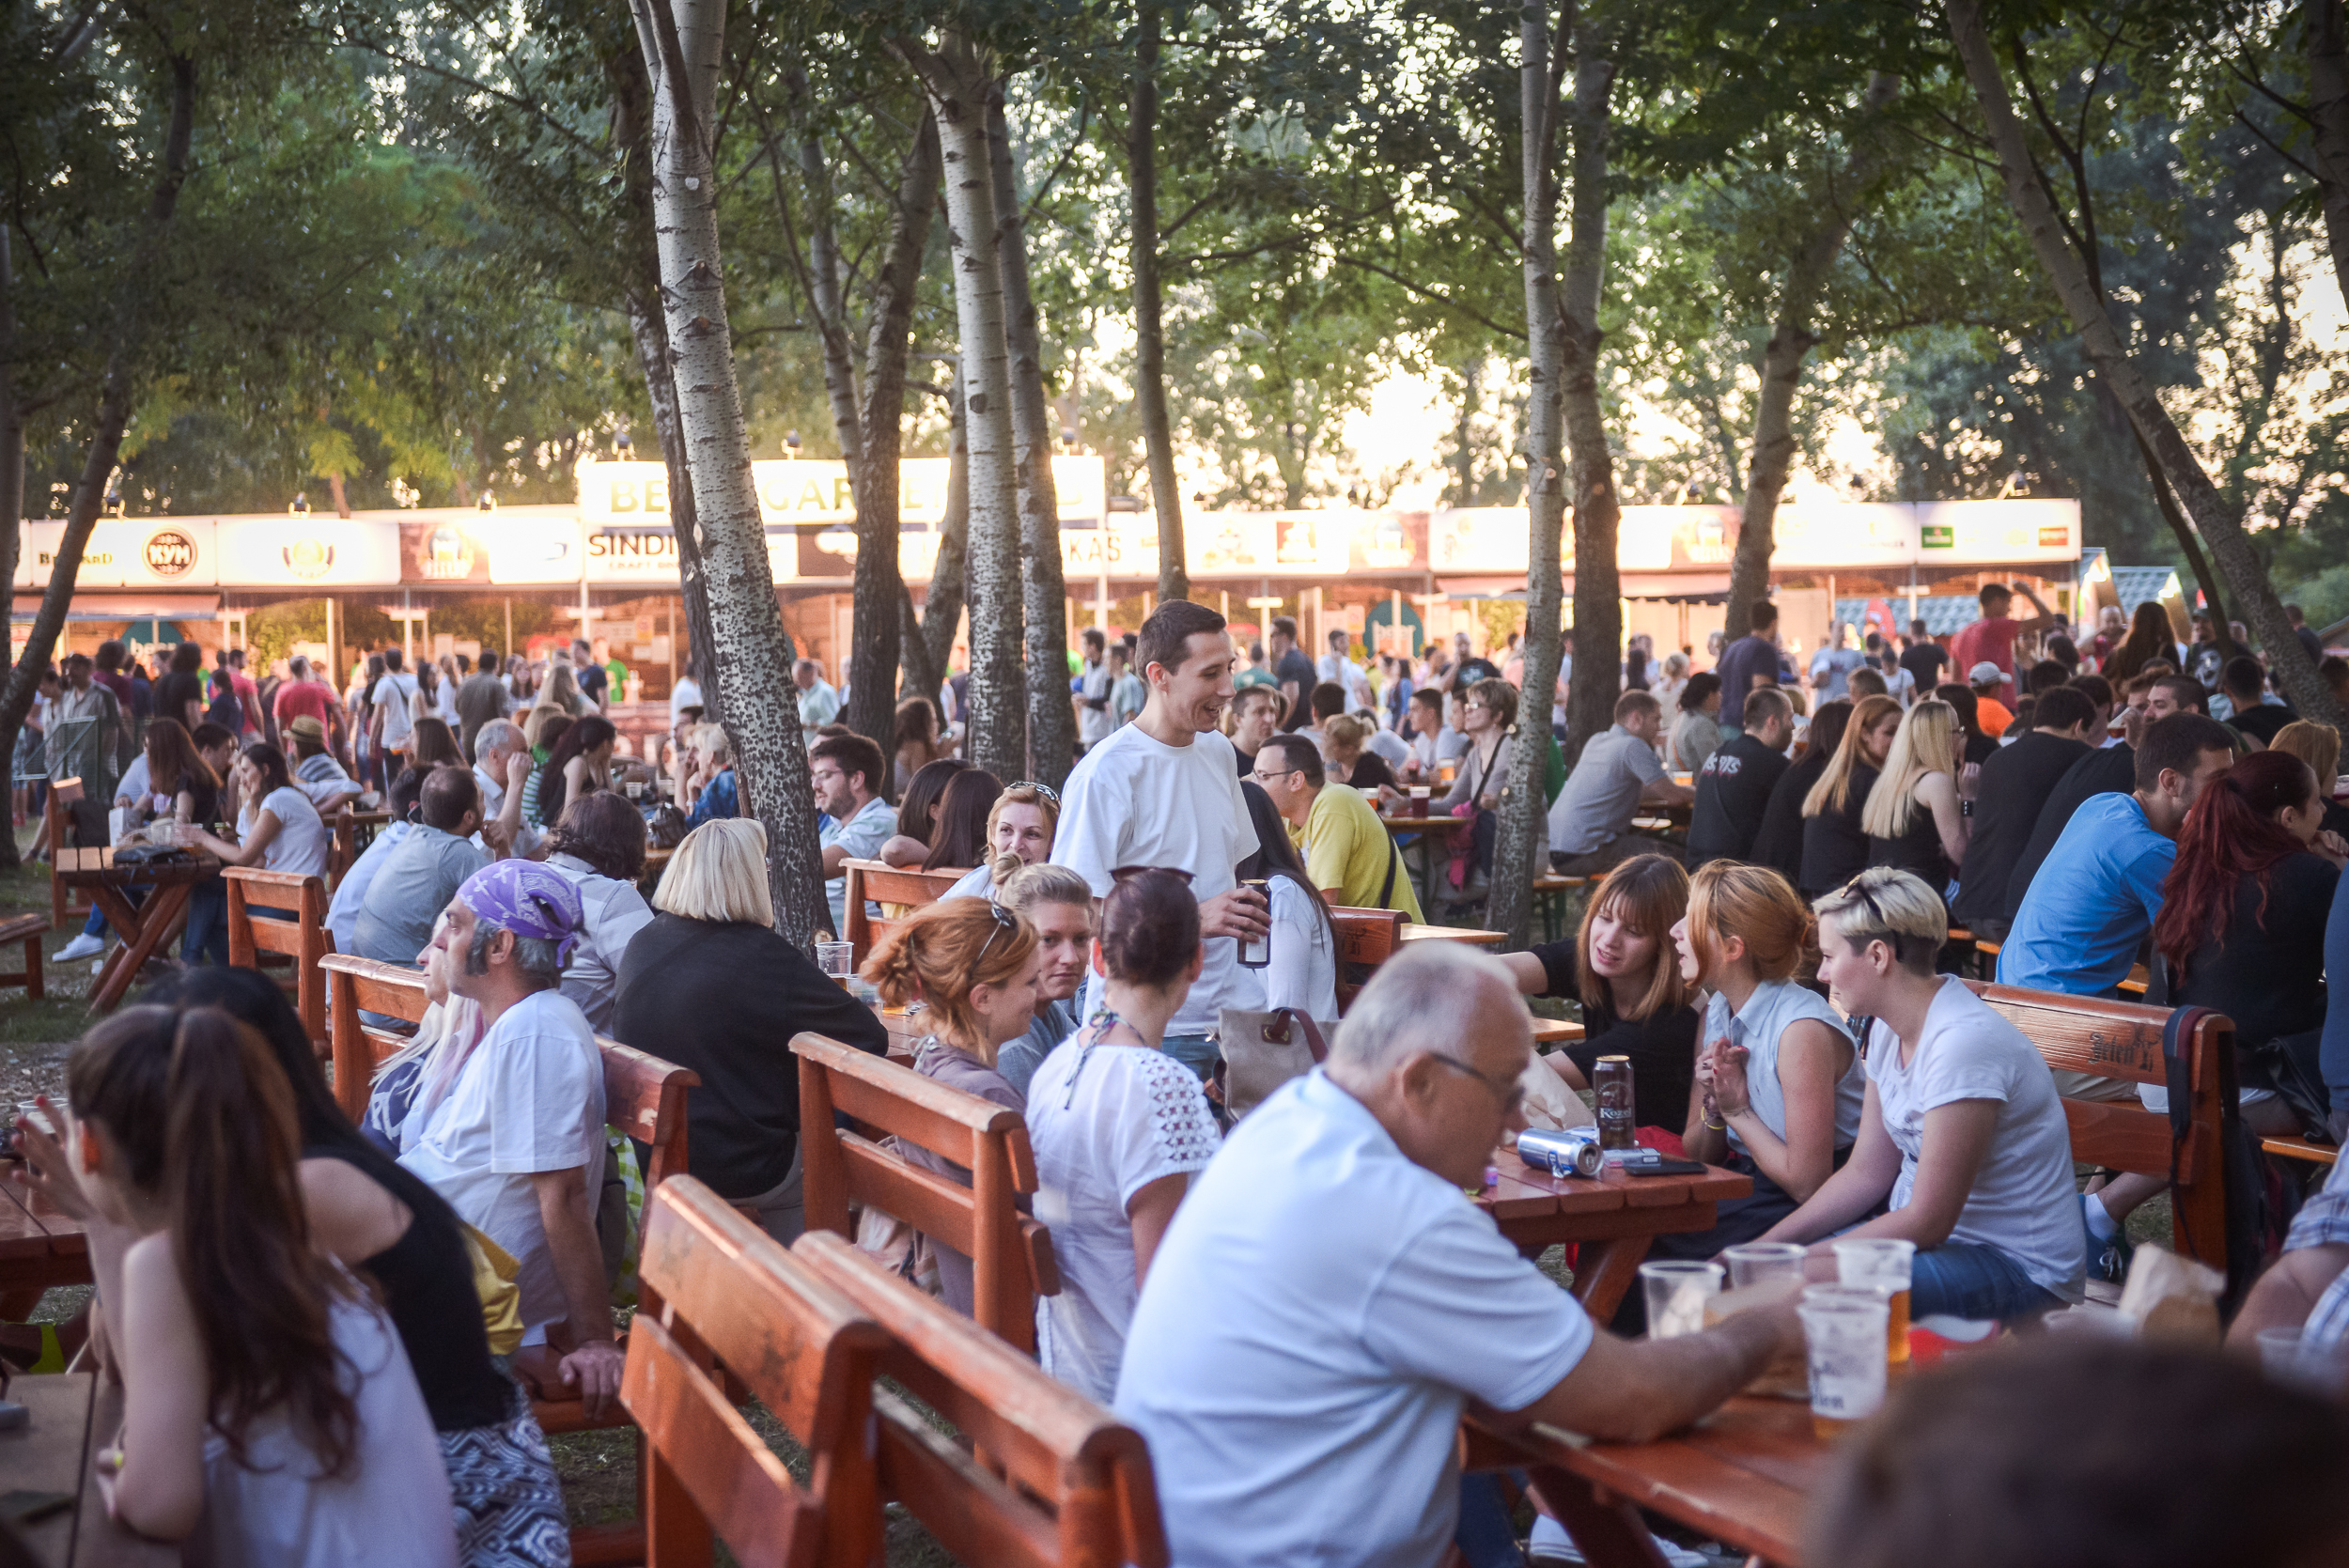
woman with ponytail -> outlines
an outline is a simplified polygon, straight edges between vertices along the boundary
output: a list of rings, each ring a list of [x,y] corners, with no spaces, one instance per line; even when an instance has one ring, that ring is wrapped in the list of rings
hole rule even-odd
[[[197,1557],[223,1563],[453,1565],[459,1561],[450,1489],[430,1417],[398,1335],[369,1292],[319,1245],[304,1206],[300,1119],[292,1088],[262,1036],[223,1010],[137,1006],[100,1024],[76,1046],[67,1070],[73,1110],[64,1142],[39,1149],[54,1187],[70,1180],[86,1219],[110,1361],[125,1389],[125,1420],[116,1445],[98,1457],[115,1515],[139,1533],[178,1541],[202,1536]]]
[[[1144,868],[1120,872],[1104,900],[1091,955],[1097,984],[1092,1017],[1049,1057],[1031,1080],[1026,1117],[1038,1173],[1037,1214],[1051,1229],[1063,1290],[1038,1303],[1038,1359],[1053,1376],[1105,1405],[1114,1398],[1128,1330],[1154,1254],[1194,1172],[1206,1166],[1221,1139],[1196,1073],[1159,1047],[1202,970],[1201,921],[1187,876],[1171,870]]]
[[[2324,951],[2326,924],[2349,846],[2322,827],[2326,800],[2310,768],[2290,753],[2273,748],[2250,754],[2203,787],[2180,830],[2175,861],[2163,883],[2163,903],[2152,930],[2158,972],[2148,1001],[2212,1007],[2234,1020],[2243,1119],[2256,1133],[2297,1133],[2300,1129],[2259,1051],[2269,1041],[2299,1036],[2304,1070],[2318,1082],[2316,1039],[2326,1012]]]
[[[1022,867],[1049,862],[1057,828],[1060,798],[1048,785],[1023,781],[1000,790],[988,809],[984,825],[984,848],[975,866],[948,891],[945,897],[989,896]]]
[[[920,1002],[928,1032],[916,1047],[915,1072],[1016,1111],[1025,1110],[1024,1098],[998,1068],[999,1050],[1029,1029],[1035,1011],[1041,956],[1035,930],[1022,916],[990,900],[955,899],[929,904],[895,926],[879,942],[861,971],[892,1008]],[[956,1310],[969,1316],[975,1301],[971,1259],[933,1240],[942,1298]],[[910,1161],[968,1186],[970,1170],[918,1145],[898,1141],[895,1151]]]

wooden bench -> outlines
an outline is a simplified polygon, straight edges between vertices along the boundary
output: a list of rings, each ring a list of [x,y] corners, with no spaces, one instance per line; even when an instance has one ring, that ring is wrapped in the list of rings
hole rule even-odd
[[[865,909],[867,902],[904,906],[909,912],[940,900],[968,870],[943,869],[936,871],[893,868],[879,861],[851,859],[844,861],[844,929],[838,936],[852,944],[853,961],[860,969],[877,941],[902,922],[904,916],[870,916]]]
[[[337,884],[362,852],[357,843],[357,833],[364,829],[371,836],[390,823],[389,810],[358,810],[351,801],[347,800],[335,810],[330,821],[329,878]]]
[[[428,1003],[423,974],[412,968],[329,952],[318,962],[319,970],[333,976],[329,1031],[334,1094],[354,1125],[364,1118],[376,1067],[411,1042],[403,1035],[365,1024],[361,1011],[398,1018],[411,1024],[420,1024]]]
[[[52,782],[44,793],[43,816],[49,861],[54,868],[57,862],[59,851],[68,847],[73,826],[63,806],[84,799],[83,783],[79,776]],[[65,929],[71,912],[88,910],[95,906],[87,892],[62,883],[52,876],[51,916],[53,929]]]
[[[644,1435],[642,1561],[649,1568],[708,1568],[714,1532],[743,1563],[787,1568],[863,1568],[881,1560],[882,1526],[872,1411],[874,1373],[890,1337],[809,1264],[786,1251],[699,1182],[686,1177],[646,1196],[641,1275],[661,1306],[639,1312],[629,1338],[620,1400]],[[712,1361],[743,1383],[811,1457],[811,1480],[802,1487],[738,1409]]]
[[[789,1043],[799,1061],[805,1227],[850,1236],[850,1205],[875,1207],[972,1260],[974,1319],[1026,1354],[1034,1351],[1034,1299],[1060,1290],[1048,1229],[1019,1212],[1015,1200],[1038,1188],[1034,1162],[1021,1113],[941,1084],[900,1065],[813,1032],[801,1032]],[[970,1187],[913,1164],[879,1141],[879,1134],[894,1136],[964,1166],[972,1173]],[[842,1113],[865,1126],[863,1131],[841,1130],[834,1118]]]
[[[1555,942],[1564,939],[1563,916],[1568,890],[1590,883],[1591,877],[1546,872],[1536,876],[1533,881],[1533,897],[1542,916],[1546,942]]]
[[[878,1371],[953,1425],[978,1452],[966,1451],[891,1389],[872,1389],[881,1494],[912,1513],[957,1561],[1019,1568],[1162,1568],[1170,1561],[1147,1449],[1141,1436],[1001,1343],[900,1280],[886,1266],[836,1235],[811,1230],[794,1247],[801,1259],[888,1332]]]
[[[1338,965],[1335,991],[1340,1012],[1350,1005],[1362,985],[1349,982],[1349,966],[1375,969],[1393,955],[1402,943],[1406,916],[1405,911],[1334,906],[1329,909],[1336,939]]]
[[[0,987],[23,986],[29,1001],[45,998],[42,942],[54,927],[50,917],[34,911],[0,921],[0,946],[21,942],[24,952],[24,969],[19,972],[0,972]]]
[[[2266,1154],[2320,1164],[2330,1165],[2337,1163],[2341,1152],[2337,1145],[2316,1143],[2301,1137],[2262,1137],[2261,1149]]]
[[[2232,1116],[2237,1100],[2232,1022],[2214,1013],[2203,1017],[2186,1044],[2189,1103],[2187,1134],[2174,1152],[2170,1117],[2130,1102],[2063,1101],[2076,1161],[2168,1179],[2175,1161],[2176,1182],[2172,1209],[2174,1251],[2227,1270],[2226,1200],[2219,1140],[2222,1119]],[[2035,1044],[2051,1069],[2141,1083],[2165,1084],[2168,1079],[2161,1044],[2170,1009],[1968,981],[1973,990]]]
[[[263,952],[290,959],[296,983],[297,1009],[315,1049],[323,1057],[330,1046],[325,975],[320,960],[334,951],[334,938],[324,925],[329,895],[320,877],[232,866],[222,869],[226,889],[229,963],[234,967],[259,969]]]

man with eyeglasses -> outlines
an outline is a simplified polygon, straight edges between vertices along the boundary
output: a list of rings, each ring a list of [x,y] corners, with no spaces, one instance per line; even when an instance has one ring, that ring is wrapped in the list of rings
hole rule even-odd
[[[1424,920],[1410,877],[1403,872],[1400,854],[1385,825],[1355,787],[1330,784],[1322,757],[1302,736],[1275,736],[1260,750],[1252,777],[1283,817],[1305,862],[1311,880],[1330,903],[1349,908],[1400,909],[1414,924]]]
[[[1204,968],[1162,1039],[1161,1048],[1206,1077],[1217,1059],[1213,1036],[1224,1007],[1253,1008],[1261,1003],[1262,984],[1236,961],[1237,939],[1262,938],[1270,928],[1264,896],[1237,885],[1237,867],[1258,848],[1230,742],[1218,728],[1233,694],[1231,644],[1221,614],[1186,600],[1160,604],[1142,628],[1136,657],[1150,692],[1138,718],[1086,753],[1066,780],[1052,860],[1083,875],[1097,898],[1107,895],[1119,867],[1144,865],[1187,871],[1200,906]]]
[[[1340,1027],[1325,1065],[1283,1086],[1250,1114],[1192,1185],[1152,1261],[1128,1336],[1114,1408],[1148,1440],[1174,1560],[1194,1568],[1331,1560],[1434,1563],[1470,1525],[1508,1529],[1488,1483],[1463,1486],[1455,1467],[1459,1420],[1471,1397],[1511,1424],[1541,1421],[1603,1439],[1648,1441],[1706,1414],[1802,1340],[1788,1281],[1783,1302],[1758,1306],[1698,1335],[1627,1342],[1600,1329],[1469,1201],[1505,1130],[1523,1128],[1520,1079],[1532,1063],[1530,1017],[1499,962],[1452,944],[1415,944],[1381,966]]]
[[[879,746],[864,736],[832,736],[819,742],[811,753],[811,780],[816,805],[826,818],[818,833],[833,934],[845,932],[845,861],[878,857],[880,847],[896,830],[895,811],[876,793],[886,764]]]

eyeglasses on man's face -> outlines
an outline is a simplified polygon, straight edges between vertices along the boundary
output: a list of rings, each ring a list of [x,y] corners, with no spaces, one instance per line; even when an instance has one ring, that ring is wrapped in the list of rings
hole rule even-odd
[[[1429,1052],[1430,1058],[1441,1065],[1476,1079],[1500,1099],[1503,1116],[1514,1115],[1521,1107],[1525,1098],[1525,1088],[1520,1079],[1512,1079],[1505,1085],[1499,1083],[1479,1069],[1438,1052]]]

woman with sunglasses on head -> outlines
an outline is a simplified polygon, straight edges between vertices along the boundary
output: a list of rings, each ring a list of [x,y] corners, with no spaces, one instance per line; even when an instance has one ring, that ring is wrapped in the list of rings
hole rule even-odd
[[[1917,702],[1903,718],[1861,812],[1860,825],[1868,836],[1868,864],[1906,870],[1941,892],[1959,873],[1970,837],[1969,807],[1979,782],[1979,767],[1962,762],[1963,727],[1955,709],[1936,698]]]
[[[988,812],[985,833],[986,851],[978,863],[942,896],[989,896],[1002,881],[1022,867],[1049,861],[1059,815],[1059,795],[1045,784],[1022,781],[1002,790]]]
[[[1038,1173],[1037,1216],[1052,1229],[1063,1290],[1038,1303],[1038,1360],[1052,1375],[1104,1405],[1113,1400],[1128,1325],[1153,1256],[1194,1172],[1207,1165],[1221,1141],[1196,1074],[1158,1048],[1203,968],[1199,909],[1184,877],[1147,867],[1119,876],[1102,904],[1093,956],[1097,1000],[1089,1021],[1049,1057],[1031,1081],[1026,1116]]]
[[[1976,1320],[2016,1318],[2083,1298],[2087,1240],[2075,1177],[2067,1119],[2050,1071],[2035,1045],[1955,977],[1934,972],[1947,929],[1947,912],[1937,893],[1909,873],[1875,867],[1817,902],[1821,978],[1854,1015],[1874,1020],[1864,1057],[1867,1086],[1859,1135],[1847,1161],[1797,1210],[1758,1239],[1814,1244],[1810,1271],[1814,1280],[1836,1277],[1827,1238],[1900,1238],[1914,1242],[1910,1320],[1943,1314]]]
[[[916,1047],[914,1072],[1013,1110],[1024,1110],[1024,1098],[998,1068],[1000,1048],[1020,1037],[1034,1020],[1041,958],[1036,932],[1020,915],[991,901],[958,899],[932,903],[903,921],[879,940],[861,971],[892,1008],[922,1002],[924,1022],[930,1031]],[[943,1300],[957,1311],[970,1316],[975,1300],[971,1259],[932,1238]],[[967,1186],[972,1180],[969,1169],[909,1141],[893,1145],[905,1159]]]

